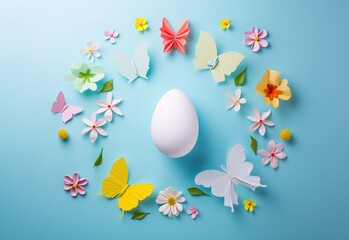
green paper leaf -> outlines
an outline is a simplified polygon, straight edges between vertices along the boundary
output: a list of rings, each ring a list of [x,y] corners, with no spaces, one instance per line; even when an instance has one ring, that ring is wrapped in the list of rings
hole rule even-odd
[[[103,148],[102,148],[99,156],[95,162],[94,165],[94,167],[101,165],[103,160],[102,156],[103,150]]]
[[[132,217],[131,219],[134,220],[140,220],[144,218],[146,216],[150,214],[151,213],[141,212],[135,212]]]
[[[186,189],[188,190],[189,194],[196,196],[204,195],[205,196],[210,196],[210,195],[204,192],[198,188],[194,187]]]
[[[252,150],[253,150],[256,156],[257,152],[258,143],[256,139],[254,137],[250,136],[251,140],[251,144],[250,145]]]
[[[111,80],[106,81],[103,86],[101,90],[100,89],[99,93],[106,92],[113,90],[113,79],[109,79]]]
[[[244,84],[245,76],[247,68],[247,67],[239,73],[234,79],[235,83],[235,86],[240,86]]]

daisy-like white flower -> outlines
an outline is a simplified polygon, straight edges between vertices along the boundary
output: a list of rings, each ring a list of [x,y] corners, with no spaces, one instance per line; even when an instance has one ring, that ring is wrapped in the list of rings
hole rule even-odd
[[[178,192],[171,187],[169,187],[162,191],[159,191],[159,194],[156,200],[157,205],[158,204],[162,204],[162,206],[160,206],[159,210],[163,215],[167,215],[169,217],[174,216],[178,216],[179,214],[183,209],[183,207],[181,203],[185,202],[185,198],[181,196],[183,192],[179,191]]]
[[[264,39],[267,35],[268,34],[266,30],[264,29],[263,29],[260,31],[258,31],[258,28],[254,27],[253,27],[251,32],[249,31],[247,31],[243,34],[247,37],[244,41],[244,45],[251,45],[251,48],[253,52],[255,52],[259,51],[261,47],[267,47],[268,45],[268,44],[267,40]]]
[[[76,172],[75,172],[72,177],[68,175],[64,176],[64,190],[66,190],[66,191],[70,190],[70,192],[71,196],[75,197],[79,194],[81,195],[85,195],[86,193],[86,191],[84,187],[81,187],[88,183],[88,179],[85,178],[79,179],[79,174]]]
[[[90,58],[90,62],[93,63],[95,59],[95,57],[99,57],[102,55],[97,51],[100,48],[98,43],[95,44],[91,41],[87,41],[87,48],[82,49],[80,52],[82,54],[86,54],[86,56],[89,60]]]
[[[271,111],[265,112],[261,114],[256,110],[254,110],[254,113],[255,117],[251,116],[247,116],[247,118],[253,122],[255,123],[253,124],[252,124],[249,130],[250,132],[254,131],[258,129],[260,134],[263,136],[265,135],[266,129],[265,125],[269,126],[273,126],[275,125],[272,121],[268,120],[266,120],[269,116],[271,113]]]
[[[97,105],[101,107],[96,113],[103,113],[104,111],[104,116],[106,120],[110,122],[112,121],[113,113],[114,112],[120,116],[124,116],[122,112],[116,105],[122,101],[122,98],[118,99],[112,99],[112,94],[110,91],[107,95],[107,102],[99,101],[97,101]]]
[[[226,95],[231,101],[226,105],[226,109],[230,110],[233,106],[235,111],[239,111],[240,109],[240,105],[246,103],[246,99],[244,98],[240,98],[241,96],[241,89],[237,89],[235,93],[235,96],[229,92],[226,93]]]
[[[109,29],[111,30],[106,30],[104,33],[104,39],[106,40],[110,40],[108,41],[112,44],[115,44],[116,42],[115,38],[118,37],[119,33],[114,31],[113,29]]]
[[[106,132],[101,128],[106,122],[107,121],[103,118],[96,121],[96,114],[93,114],[91,120],[83,118],[82,121],[89,127],[84,128],[81,132],[81,134],[86,134],[84,133],[90,132],[90,138],[91,142],[95,142],[96,138],[97,140],[98,134],[99,134],[103,136],[108,136],[107,132]]]
[[[187,210],[187,214],[192,216],[190,217],[193,219],[195,219],[199,213],[198,209],[192,206],[188,209],[190,210]]]
[[[263,156],[262,162],[265,166],[266,165],[270,162],[270,166],[275,169],[278,167],[278,160],[286,158],[287,156],[283,151],[284,147],[283,144],[275,144],[275,143],[272,139],[268,144],[268,150],[270,151],[263,150],[259,150],[258,153],[259,155]]]

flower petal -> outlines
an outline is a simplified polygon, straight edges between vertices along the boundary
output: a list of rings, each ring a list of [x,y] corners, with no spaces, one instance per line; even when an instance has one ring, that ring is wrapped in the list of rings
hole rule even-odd
[[[122,100],[122,98],[118,99],[113,99],[113,100],[111,104],[113,106],[114,106],[121,102]]]
[[[243,34],[248,38],[249,38],[253,40],[255,37],[254,33],[249,31],[247,31]]]
[[[87,126],[92,127],[94,124],[91,120],[84,118],[82,118],[82,120]]]
[[[259,51],[260,50],[260,46],[259,42],[255,41],[254,42],[251,47],[252,51],[255,52]]]
[[[71,196],[76,197],[78,193],[77,189],[75,188],[71,188],[70,191]]]
[[[162,195],[159,195],[156,200],[156,203],[159,204],[164,204],[168,202],[166,201],[168,201],[166,197]]]
[[[259,119],[256,118],[251,116],[247,116],[247,117],[250,121],[258,123],[257,122],[259,123]]]
[[[183,197],[181,197],[175,200],[180,203],[181,203],[185,202],[185,198]]]
[[[229,92],[226,92],[226,96],[231,100],[235,102],[236,100],[235,96]]]
[[[96,128],[96,129],[99,134],[103,136],[108,136],[108,133],[106,131],[99,127]]]
[[[70,190],[72,188],[72,184],[64,183],[64,190]]]
[[[247,102],[245,98],[241,98],[239,101],[240,104],[245,104]]]
[[[176,205],[176,207],[180,213],[183,209],[183,208],[182,204],[181,204],[177,202]]]
[[[268,126],[275,126],[274,122],[268,120],[264,120],[263,123],[264,124]]]
[[[268,149],[270,153],[274,153],[275,151],[276,145],[274,141],[272,140],[270,140],[268,144]]]
[[[103,126],[106,122],[107,121],[103,118],[100,119],[96,122],[96,126],[99,127]]]
[[[113,114],[111,109],[107,109],[104,114],[105,119],[109,122],[113,121],[112,120]]]
[[[264,124],[261,124],[259,129],[259,133],[263,136],[265,135],[266,129]]]
[[[234,109],[235,111],[239,111],[240,109],[240,104],[238,103],[236,103]]]
[[[65,175],[67,176],[64,176],[64,182],[66,183],[73,184],[73,180],[69,175]]]
[[[284,145],[282,144],[276,144],[275,151],[274,150],[275,154],[278,153],[282,152],[283,148],[284,150]]]
[[[257,120],[259,121],[261,119],[261,115],[260,114],[257,110],[253,110],[254,115],[255,115]]]
[[[258,154],[264,157],[269,157],[270,156],[270,152],[269,152],[265,150],[260,150],[259,149]]]
[[[240,99],[241,95],[241,89],[237,89],[235,93],[236,97],[235,95],[236,99]]]
[[[249,129],[250,132],[254,131],[259,128],[262,124],[259,122],[252,124]]]
[[[110,108],[108,108],[103,107],[99,109],[95,112],[96,114],[103,113],[109,109]]]
[[[263,120],[264,120],[269,117],[269,116],[271,113],[270,109],[269,111],[265,112],[262,113],[261,118]]]
[[[86,192],[85,188],[79,185],[78,184],[77,189],[78,193],[82,195],[85,195],[86,193]]]
[[[88,179],[84,178],[83,178],[78,181],[78,185],[84,186],[85,185],[88,183]]]
[[[271,161],[271,157],[265,157],[262,159],[262,163],[265,165],[266,165]]]
[[[254,42],[254,40],[249,38],[243,40],[245,41],[243,42],[245,46],[246,44],[248,46],[253,44]]]
[[[275,157],[279,159],[283,159],[287,157],[286,153],[282,152],[275,154]]]
[[[235,102],[233,101],[230,102],[226,104],[226,109],[228,109],[228,110],[232,108],[235,104]]]
[[[254,36],[258,36],[258,28],[254,27],[253,26],[252,31],[254,35]]]
[[[264,29],[262,29],[258,34],[258,38],[261,38],[259,39],[264,38],[267,36],[267,31]]]
[[[110,91],[107,95],[107,103],[106,101],[107,105],[111,105],[112,103],[112,99],[113,101],[112,97],[112,93]]]
[[[73,184],[77,184],[79,179],[79,174],[76,172],[74,172],[72,176],[73,182]]]
[[[113,106],[112,108],[111,106],[112,111],[113,111],[120,116],[123,116],[123,114],[121,110],[117,107]]]
[[[97,140],[98,135],[97,131],[94,129],[92,129],[90,133],[90,140],[91,142],[95,142],[96,138]]]
[[[270,166],[275,169],[278,167],[278,159],[274,157],[273,157],[270,162]]]
[[[259,39],[259,41],[258,41],[261,47],[267,47],[268,45],[268,44],[267,40],[263,39]]]
[[[90,39],[88,42],[87,40],[87,47],[89,48],[93,48],[93,43]]]

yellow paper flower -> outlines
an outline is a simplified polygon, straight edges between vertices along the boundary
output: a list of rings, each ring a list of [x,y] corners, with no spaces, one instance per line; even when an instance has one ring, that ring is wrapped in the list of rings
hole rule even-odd
[[[248,211],[253,212],[254,210],[255,205],[256,207],[256,203],[252,201],[251,197],[249,200],[244,200],[243,202],[245,210]]]
[[[256,92],[264,97],[264,102],[269,105],[271,104],[273,108],[277,108],[279,105],[279,99],[284,100],[289,100],[292,96],[290,88],[286,85],[288,85],[288,80],[284,79],[280,81],[280,74],[278,71],[272,70],[266,70],[262,79],[258,83],[256,87]]]
[[[227,18],[226,18],[220,21],[220,28],[224,30],[231,28],[230,27],[230,20]]]
[[[148,28],[147,19],[145,18],[136,18],[136,20],[134,24],[135,28],[139,31],[143,31],[147,29]]]

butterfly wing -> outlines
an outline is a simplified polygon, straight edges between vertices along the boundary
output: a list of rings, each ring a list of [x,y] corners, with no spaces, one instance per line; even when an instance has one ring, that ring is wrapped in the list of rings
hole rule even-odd
[[[185,19],[179,29],[176,34],[176,37],[175,46],[179,52],[185,53],[185,47],[184,47],[186,43],[186,38],[187,38],[190,31],[190,29],[188,25],[188,21],[189,20]]]
[[[102,194],[107,198],[113,198],[120,194],[124,191],[127,186],[128,178],[128,171],[125,159],[122,157],[119,159],[114,163],[110,172],[110,176],[104,179],[103,183],[102,184]]]
[[[260,182],[260,178],[257,176],[250,176],[251,170],[252,172],[253,167],[252,163],[248,162],[245,162],[245,158],[246,159],[243,146],[239,144],[236,144],[229,152],[227,158],[227,171],[230,176],[235,179],[236,179],[237,183],[241,184],[253,190],[254,190],[258,187],[266,187],[266,185],[261,185]]]
[[[135,65],[137,72],[138,76],[147,79],[147,73],[149,69],[149,65],[150,59],[147,50],[147,46],[145,43],[141,43],[139,44],[138,44],[133,54],[133,61]]]
[[[161,38],[163,38],[163,46],[164,44],[163,52],[171,52],[174,47],[175,41],[174,42],[175,36],[175,34],[168,22],[166,18],[163,18],[162,21],[162,25],[160,29],[161,34]]]
[[[62,121],[65,123],[70,120],[73,116],[74,115],[78,114],[78,113],[82,112],[82,109],[80,107],[74,106],[68,106],[63,110],[62,115]]]
[[[209,68],[208,64],[210,59],[213,59],[217,57],[217,49],[216,44],[214,39],[209,33],[201,31],[200,34],[198,42],[196,46],[196,50],[195,54],[197,58],[193,60],[193,62],[195,69],[209,69]]]
[[[126,56],[119,52],[115,52],[114,56],[116,60],[116,66],[120,74],[130,81],[131,82],[137,78],[137,73],[134,68],[134,66],[131,60]]]
[[[215,196],[220,197],[224,197],[224,205],[228,207],[231,207],[232,212],[234,211],[233,204],[239,205],[237,200],[238,196],[237,195],[233,189],[233,184],[231,178],[225,173],[220,171],[214,170],[207,170],[197,174],[194,180],[197,185],[202,185],[207,188],[211,187],[211,193]]]
[[[54,101],[51,108],[51,112],[56,113],[61,112],[65,105],[66,105],[66,101],[64,95],[62,91],[61,90],[58,94],[55,103]]]
[[[225,75],[229,76],[232,72],[234,72],[244,58],[244,57],[241,53],[235,52],[227,52],[218,56],[218,64],[211,71],[214,78],[215,82],[220,82],[225,81]]]
[[[125,192],[121,195],[118,202],[118,206],[121,210],[125,211],[129,211],[137,207],[138,206],[138,202],[143,200],[151,194],[154,188],[154,186],[150,184],[146,184],[144,183],[142,184],[137,184],[129,186]]]

